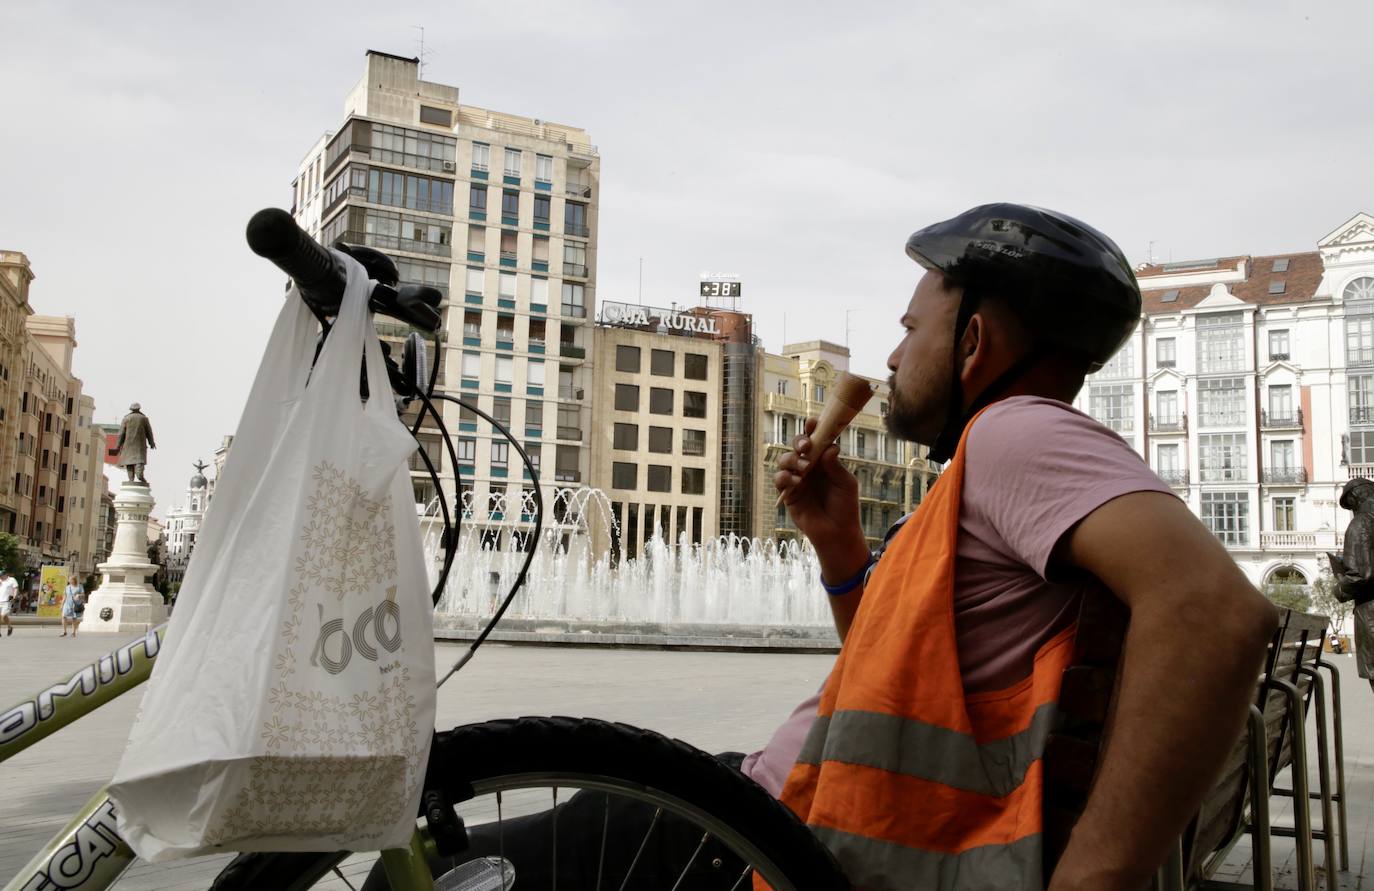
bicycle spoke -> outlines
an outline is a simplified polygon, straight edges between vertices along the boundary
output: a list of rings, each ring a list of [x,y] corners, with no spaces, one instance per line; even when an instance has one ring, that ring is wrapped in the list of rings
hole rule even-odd
[[[604,806],[603,825],[603,833],[601,841],[598,864],[598,868],[595,891],[600,891],[604,866],[604,861],[609,825],[609,810],[610,796],[607,792],[603,797]]]
[[[345,885],[352,891],[358,891],[347,879],[338,867],[336,865],[332,870]]]
[[[553,838],[552,861],[552,891],[556,891],[558,874],[557,860],[558,842],[558,788],[555,784],[552,788],[552,816]]]
[[[749,877],[752,871],[752,866],[747,864],[744,870],[740,877],[730,891],[738,891],[743,887],[745,882]]]
[[[677,891],[685,880],[692,866],[710,838],[710,833],[705,833],[692,856],[684,867],[682,872],[670,891]]]
[[[502,794],[499,790],[496,794],[498,829],[498,851],[502,859],[503,864],[501,869],[502,883],[502,891],[507,891],[506,872],[504,865],[505,860],[504,853],[504,823],[502,813]]]
[[[626,873],[619,890],[623,891],[627,888],[632,874],[646,848],[650,838],[659,821],[663,811],[662,807],[657,807],[643,839]]]

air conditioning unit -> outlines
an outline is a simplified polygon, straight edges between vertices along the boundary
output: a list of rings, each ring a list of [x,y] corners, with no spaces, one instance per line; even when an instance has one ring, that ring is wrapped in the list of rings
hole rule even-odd
[[[456,168],[455,162],[449,161],[443,161],[442,164],[443,170],[447,172],[454,172]]]

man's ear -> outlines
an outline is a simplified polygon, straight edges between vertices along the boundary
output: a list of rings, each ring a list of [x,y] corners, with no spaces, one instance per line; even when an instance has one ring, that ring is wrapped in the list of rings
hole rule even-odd
[[[962,383],[968,384],[978,369],[984,364],[988,342],[988,322],[981,312],[975,312],[970,318],[960,339],[956,354],[957,360],[960,364],[960,378]]]

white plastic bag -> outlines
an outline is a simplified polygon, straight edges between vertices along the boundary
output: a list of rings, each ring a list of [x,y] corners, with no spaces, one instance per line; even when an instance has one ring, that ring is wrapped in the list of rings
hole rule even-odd
[[[312,370],[316,328],[312,315],[293,290],[282,309],[208,511],[138,717],[109,791],[116,804],[120,832],[140,857],[152,862],[217,851],[375,850],[406,845],[414,828],[435,709],[432,614],[413,494],[405,464],[416,443],[398,419],[367,303],[371,287],[360,265],[340,253],[348,269],[347,288],[338,317]],[[360,400],[359,357],[364,357],[370,399]]]

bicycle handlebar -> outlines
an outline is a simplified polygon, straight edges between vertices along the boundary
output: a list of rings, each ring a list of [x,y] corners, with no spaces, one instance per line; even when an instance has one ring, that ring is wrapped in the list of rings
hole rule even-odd
[[[267,208],[254,214],[248,224],[246,233],[249,246],[255,253],[269,260],[294,280],[306,301],[327,314],[336,314],[339,308],[345,286],[346,274],[342,264],[336,257],[299,227],[287,212],[278,208]]]

